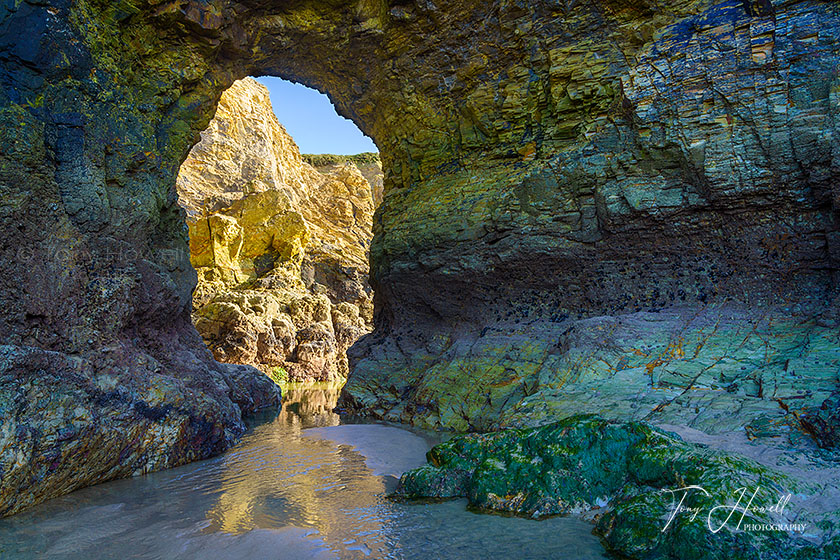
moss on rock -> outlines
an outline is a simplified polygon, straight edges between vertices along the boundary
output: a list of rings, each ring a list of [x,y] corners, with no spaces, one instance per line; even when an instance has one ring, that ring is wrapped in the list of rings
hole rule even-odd
[[[474,507],[536,517],[596,512],[596,529],[608,549],[624,557],[689,559],[714,558],[793,558],[808,551],[806,541],[792,533],[745,530],[746,526],[786,522],[788,513],[778,505],[787,495],[813,490],[809,485],[750,460],[685,442],[678,436],[639,422],[612,422],[593,415],[581,415],[531,430],[511,429],[493,433],[460,435],[434,447],[427,455],[429,464],[402,475],[397,495],[408,499],[466,497]]]

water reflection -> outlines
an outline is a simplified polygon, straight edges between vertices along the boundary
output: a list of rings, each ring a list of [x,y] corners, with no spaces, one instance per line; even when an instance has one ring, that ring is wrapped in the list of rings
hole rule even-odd
[[[385,496],[394,474],[423,463],[427,440],[406,430],[377,424],[337,425],[337,417],[331,411],[338,389],[321,387],[314,391],[289,391],[281,414],[256,426],[231,451],[218,458],[159,473],[85,489],[51,501],[0,522],[0,558],[12,560],[90,558],[214,559],[245,558],[274,559],[298,558],[479,559],[500,557],[602,559],[602,551],[588,524],[572,519],[557,518],[540,521],[468,513],[463,500],[436,504],[414,505],[393,502]]]
[[[340,422],[340,416],[333,411],[336,406],[343,384],[340,382],[326,383],[311,384],[295,383],[289,383],[282,385],[283,399],[282,409],[278,419],[288,425],[303,428],[329,426],[337,426]]]
[[[206,514],[210,523],[205,532],[243,533],[256,528],[270,528],[285,524],[314,529],[331,543],[338,544],[360,533],[376,533],[382,529],[378,516],[355,515],[378,505],[385,490],[383,478],[371,476],[364,457],[347,445],[338,445],[328,440],[310,438],[293,426],[289,428],[289,416],[282,415],[273,422],[260,426],[234,452],[226,455],[220,467],[219,496]],[[368,429],[384,429],[379,425],[370,425]],[[418,437],[407,432],[408,437]]]

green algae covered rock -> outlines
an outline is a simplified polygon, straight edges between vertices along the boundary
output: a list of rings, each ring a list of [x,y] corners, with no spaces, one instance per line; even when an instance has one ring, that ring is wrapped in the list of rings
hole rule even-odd
[[[753,529],[781,525],[796,531],[801,527],[791,522],[790,496],[810,490],[806,484],[744,458],[710,450],[640,422],[616,423],[591,415],[579,415],[540,428],[458,436],[433,448],[428,454],[429,464],[404,474],[397,494],[408,499],[466,497],[474,507],[536,517],[559,514],[588,513],[597,520],[595,531],[608,549],[628,558],[794,558],[796,554],[821,553],[793,532]]]
[[[429,451],[429,459],[433,466],[423,468],[418,478],[411,473],[403,477],[402,486],[406,496],[422,495],[428,483],[436,491],[435,497],[468,496],[473,505],[485,508],[539,516],[580,511],[591,508],[597,502],[616,492],[624,485],[629,461],[628,452],[642,441],[650,430],[639,424],[611,424],[596,417],[579,417],[572,420],[560,422],[535,430],[507,430],[496,433],[457,437]],[[454,480],[465,481],[466,485],[455,486]]]

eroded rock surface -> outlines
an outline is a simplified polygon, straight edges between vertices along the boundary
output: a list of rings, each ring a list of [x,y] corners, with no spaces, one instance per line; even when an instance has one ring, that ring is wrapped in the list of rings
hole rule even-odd
[[[2,423],[0,430],[0,461],[2,465],[2,484],[0,488],[0,514],[7,515],[39,502],[108,479],[142,474],[213,456],[230,447],[245,430],[241,414],[280,404],[280,391],[274,383],[254,368],[216,363],[192,329],[170,327],[159,334],[170,338],[143,353],[121,339],[72,356],[53,351],[9,345],[0,345],[0,375]]]
[[[406,169],[385,196],[372,249],[373,276],[381,311],[376,333],[352,350],[354,364],[344,403],[381,417],[459,430],[526,424],[589,409],[624,418],[672,418],[713,430],[743,430],[755,422],[786,423],[801,429],[799,415],[806,407],[818,407],[833,389],[838,368],[836,324],[819,319],[834,298],[838,154],[836,65],[838,38],[822,26],[838,17],[837,6],[773,3],[759,13],[738,2],[677,2],[667,8],[606,2],[597,7],[551,8],[545,5],[499,11],[499,26],[491,29],[506,52],[531,47],[530,54],[499,73],[493,85],[476,78],[494,66],[479,48],[463,56],[472,63],[453,76],[450,93],[459,109],[457,166]],[[490,145],[494,156],[474,154],[468,147]],[[563,15],[552,23],[539,16]]]
[[[160,363],[163,374],[192,383],[189,408],[229,435],[240,426],[227,381],[205,388],[203,379],[228,379],[230,370],[213,365],[188,320],[195,275],[188,263],[184,220],[173,189],[179,166],[210,120],[222,91],[241,76],[272,73],[327,91],[338,108],[377,142],[386,174],[383,202],[375,217],[371,255],[376,331],[356,349],[344,405],[390,417],[456,428],[516,423],[516,410],[547,410],[546,422],[574,411],[556,367],[576,357],[570,340],[598,338],[598,316],[628,335],[618,348],[602,354],[612,367],[578,370],[592,396],[614,376],[625,375],[642,390],[642,377],[653,363],[644,406],[684,422],[701,422],[705,410],[692,386],[725,404],[744,403],[729,415],[742,430],[768,408],[793,421],[791,392],[806,391],[804,402],[817,405],[829,372],[838,366],[827,344],[837,335],[838,78],[840,6],[822,1],[679,0],[672,2],[482,2],[477,0],[237,2],[62,1],[0,3],[0,160],[2,257],[0,335],[15,355],[56,356],[57,364],[84,358],[84,380],[109,363],[102,350],[121,343],[130,357],[117,364],[128,388],[146,378],[144,363]],[[3,426],[3,472],[16,467],[21,476],[2,478],[1,511],[130,471],[133,458],[116,458],[117,470],[77,454],[45,415],[15,395],[44,378],[43,368],[25,365],[2,378]],[[719,320],[733,337],[705,359],[699,341]],[[588,397],[596,410],[620,410],[627,394],[615,383],[609,398]],[[759,360],[762,339],[773,367],[749,362],[721,371],[703,362]],[[653,323],[663,312],[663,339],[652,341],[634,322]],[[820,369],[801,377],[787,364],[786,351]],[[177,447],[173,439],[137,448],[161,458]],[[34,432],[44,446],[18,462],[16,455]],[[794,337],[761,323],[762,316],[792,322]],[[103,402],[62,388],[69,404]],[[67,484],[45,474],[53,464],[67,471]],[[60,383],[78,383],[65,369],[53,368]],[[678,331],[694,348],[679,355]],[[764,386],[783,391],[778,403]],[[135,409],[120,403],[114,416]],[[675,392],[691,397],[683,408]],[[756,350],[744,353],[739,338]]]
[[[193,299],[195,325],[218,361],[256,366],[278,381],[324,381],[347,378],[347,350],[358,338],[371,330],[373,308],[372,291],[368,283],[368,256],[374,207],[372,187],[353,163],[338,162],[317,170],[302,161],[296,144],[276,120],[266,88],[251,78],[235,82],[222,96],[215,117],[181,167],[177,183],[180,203],[188,212],[191,261],[199,276]]]

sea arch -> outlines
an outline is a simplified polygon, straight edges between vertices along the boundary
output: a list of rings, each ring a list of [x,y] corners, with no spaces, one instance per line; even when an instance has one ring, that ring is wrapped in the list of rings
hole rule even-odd
[[[179,165],[210,119],[219,96],[236,78],[273,74],[326,91],[338,109],[377,142],[386,172],[386,195],[373,226],[372,283],[376,289],[377,333],[359,345],[346,403],[385,417],[461,429],[495,427],[501,409],[532,394],[550,363],[578,342],[565,320],[725,301],[747,311],[763,304],[795,305],[810,317],[832,311],[838,267],[837,222],[839,8],[814,0],[787,5],[730,1],[686,0],[663,7],[649,2],[554,2],[422,0],[161,1],[153,0],[27,2],[10,0],[0,5],[0,178],[3,191],[0,290],[0,403],[3,409],[0,514],[106,479],[171,466],[221,452],[242,432],[241,412],[277,401],[276,389],[251,371],[212,362],[188,320],[194,276],[173,185]]]

